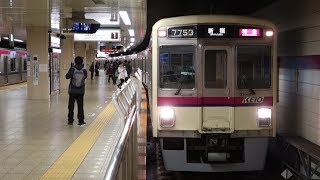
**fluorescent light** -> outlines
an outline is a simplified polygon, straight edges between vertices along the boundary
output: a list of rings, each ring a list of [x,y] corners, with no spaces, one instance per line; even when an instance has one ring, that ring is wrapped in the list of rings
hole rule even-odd
[[[2,38],[8,40],[10,38],[6,37],[4,37]]]
[[[130,42],[132,43],[135,42],[135,38],[130,38]]]
[[[127,11],[119,11],[119,13],[125,25],[131,25],[131,22],[128,15]]]
[[[102,25],[117,25],[121,24],[119,22],[119,18],[115,18],[117,19],[115,21],[111,21],[112,18],[111,13],[102,13],[102,11],[98,13],[85,13],[85,18],[88,19],[93,19],[97,21]]]
[[[133,29],[129,29],[128,31],[130,36],[135,36],[134,31]]]
[[[14,41],[19,42],[25,42],[22,40],[18,39],[14,39]]]
[[[130,46],[133,46],[134,45],[133,41],[131,44],[130,42]]]

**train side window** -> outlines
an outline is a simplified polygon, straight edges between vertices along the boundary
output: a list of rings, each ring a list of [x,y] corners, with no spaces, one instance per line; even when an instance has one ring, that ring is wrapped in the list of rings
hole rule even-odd
[[[183,46],[160,46],[159,49],[160,54],[159,61],[159,80],[160,88],[179,89],[193,89],[195,86],[195,81],[194,58],[194,53],[195,47],[190,45],[185,45]]]
[[[205,53],[205,88],[225,88],[227,84],[227,70],[226,66],[227,62],[227,51],[225,50],[206,50]]]

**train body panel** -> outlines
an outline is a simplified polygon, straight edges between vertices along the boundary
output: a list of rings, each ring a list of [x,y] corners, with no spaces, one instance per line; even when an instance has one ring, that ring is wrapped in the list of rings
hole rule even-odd
[[[162,148],[162,155],[164,160],[164,164],[167,170],[172,171],[184,171],[207,172],[221,172],[244,171],[257,171],[263,169],[265,161],[265,158],[267,151],[268,138],[246,138],[244,141],[244,151],[243,153],[245,158],[240,162],[226,163],[222,161],[227,158],[226,154],[220,153],[222,154],[216,154],[212,153],[209,158],[218,158],[213,156],[218,156],[221,161],[220,163],[207,163],[205,159],[202,159],[201,155],[198,155],[198,159],[190,157],[189,152],[187,150],[186,139],[184,145],[186,146],[181,150],[166,150],[164,146],[163,140],[159,140]]]

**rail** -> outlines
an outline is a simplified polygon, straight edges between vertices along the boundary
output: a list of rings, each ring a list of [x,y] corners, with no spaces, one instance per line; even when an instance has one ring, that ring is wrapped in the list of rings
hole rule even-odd
[[[104,180],[118,180],[136,179],[136,172],[135,170],[137,165],[136,164],[137,151],[136,148],[137,148],[136,144],[137,139],[136,134],[137,125],[136,121],[137,117],[137,109],[135,105],[134,105],[129,115],[124,128],[121,136],[117,144],[108,167],[105,175]]]
[[[124,83],[121,89],[119,89],[114,93],[112,97],[112,101],[120,117],[125,123],[121,136],[117,144],[112,156],[105,175],[104,178],[106,180],[121,180],[136,179],[137,153],[137,125],[140,117],[136,115],[140,112],[142,80],[142,72],[139,68],[135,75],[138,80],[138,84],[137,89],[131,79]]]
[[[295,136],[282,135],[278,137],[283,147],[280,149],[282,160],[282,162],[289,171],[293,173],[293,175],[300,179],[307,180],[319,179],[315,177],[320,175],[318,171],[320,164],[320,147],[317,145],[301,137]],[[290,179],[290,176],[284,178],[286,179]]]

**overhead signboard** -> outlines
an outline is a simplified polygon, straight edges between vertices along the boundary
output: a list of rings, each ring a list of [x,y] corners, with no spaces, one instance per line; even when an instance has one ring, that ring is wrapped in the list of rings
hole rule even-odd
[[[74,36],[74,41],[103,41],[116,42],[120,42],[120,29],[98,29],[96,33],[90,34],[81,34],[75,33]]]
[[[50,47],[53,47],[60,48],[60,38],[53,35],[50,35],[50,43],[51,41]]]
[[[210,25],[204,25],[184,26],[172,27],[168,28],[168,38],[262,38],[263,36],[263,29],[260,27],[242,26],[226,24],[214,24]]]

